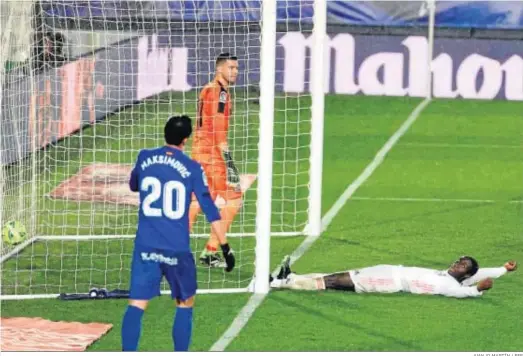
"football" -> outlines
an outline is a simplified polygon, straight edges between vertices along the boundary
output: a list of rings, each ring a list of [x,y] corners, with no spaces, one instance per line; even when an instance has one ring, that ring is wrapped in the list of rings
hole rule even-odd
[[[9,245],[16,245],[21,243],[26,240],[27,236],[27,232],[25,226],[21,222],[17,221],[9,221],[3,226],[2,233],[2,238],[4,242]]]

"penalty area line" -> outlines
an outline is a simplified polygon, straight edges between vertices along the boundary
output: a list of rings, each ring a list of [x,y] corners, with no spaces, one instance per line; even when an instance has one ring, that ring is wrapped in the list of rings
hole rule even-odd
[[[497,203],[518,204],[522,204],[523,200],[502,200],[480,199],[463,199],[455,198],[457,199],[449,198],[412,198],[390,197],[371,197],[359,196],[355,196],[351,198],[352,200],[371,201],[379,201],[402,202],[436,202],[475,203]]]
[[[490,148],[497,149],[495,148],[504,149],[519,149],[523,150],[523,145],[514,145],[506,144],[508,145],[500,144],[468,144],[454,143],[420,142],[405,142],[397,144],[400,146],[423,147],[444,148],[474,148],[485,149]]]
[[[322,219],[322,233],[326,230],[335,217],[355,192],[372,174],[380,165],[386,156],[398,141],[408,130],[417,119],[426,106],[431,102],[431,98],[426,98],[419,104],[415,108],[399,128],[388,140],[384,145],[377,153],[374,158],[359,176],[351,183],[327,212]],[[225,332],[211,347],[209,351],[224,351],[228,346],[239,334],[246,325],[258,307],[261,305],[267,294],[254,294],[242,309]],[[295,262],[305,254],[305,253],[320,236],[308,236],[291,255],[291,265]],[[273,274],[278,272],[274,270]]]

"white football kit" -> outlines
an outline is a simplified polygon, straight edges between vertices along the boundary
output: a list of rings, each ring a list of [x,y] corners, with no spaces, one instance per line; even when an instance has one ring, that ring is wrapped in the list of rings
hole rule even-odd
[[[432,294],[460,298],[481,296],[483,292],[478,291],[474,284],[485,278],[497,278],[505,274],[507,271],[505,267],[493,268],[485,268],[479,269],[475,275],[465,280],[460,283],[445,270],[438,270],[416,267],[407,267],[399,265],[378,265],[376,266],[353,270],[348,271],[358,293],[390,293],[403,292],[417,294]]]
[[[345,271],[350,274],[357,293],[392,293],[403,292],[417,294],[429,294],[460,298],[481,296],[483,292],[478,291],[475,284],[486,278],[497,278],[507,273],[506,267],[486,268],[480,268],[475,275],[465,280],[460,283],[445,270],[439,270],[416,267],[407,267],[400,265],[378,265],[370,267]],[[285,279],[271,281],[271,288],[305,289],[324,289],[323,282],[313,283],[317,287],[311,287],[311,283],[303,284],[304,280],[313,280],[320,281],[317,279],[331,274],[318,273],[305,275],[297,275],[292,273]]]

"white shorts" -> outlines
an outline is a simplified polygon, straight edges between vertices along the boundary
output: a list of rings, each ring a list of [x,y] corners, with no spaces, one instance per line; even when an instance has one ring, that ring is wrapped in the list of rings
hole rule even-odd
[[[355,270],[350,270],[349,273],[354,284],[356,293],[394,293],[402,291],[402,285],[400,277],[401,266],[391,265],[379,265]]]

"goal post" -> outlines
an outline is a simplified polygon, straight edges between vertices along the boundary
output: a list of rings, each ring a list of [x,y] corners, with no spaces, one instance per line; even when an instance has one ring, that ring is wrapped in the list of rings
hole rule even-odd
[[[198,293],[268,293],[268,274],[277,261],[271,261],[271,252],[280,258],[275,241],[278,237],[316,235],[321,232],[321,204],[324,91],[323,83],[326,30],[326,1],[315,0],[313,18],[309,13],[296,20],[280,20],[277,15],[294,9],[295,1],[271,1],[249,2],[254,8],[197,7],[201,2],[184,2],[186,7],[173,10],[177,17],[172,18],[161,2],[120,1],[124,9],[94,8],[81,12],[72,1],[36,1],[44,12],[41,25],[27,30],[27,36],[50,35],[52,44],[63,49],[63,57],[33,69],[40,59],[30,50],[29,68],[6,75],[1,94],[2,105],[0,141],[1,177],[5,177],[0,194],[0,223],[2,227],[9,221],[20,221],[27,227],[28,237],[19,244],[3,244],[0,259],[2,271],[2,299],[53,298],[62,293],[85,293],[91,288],[127,289],[133,240],[137,219],[137,198],[127,187],[128,174],[139,149],[163,145],[163,125],[169,116],[178,112],[196,116],[198,92],[213,77],[215,56],[224,51],[238,54],[240,69],[239,80],[232,88],[233,111],[229,135],[233,156],[242,175],[243,205],[228,235],[237,256],[237,266],[231,274],[198,265]],[[284,92],[278,77],[278,61],[282,61],[282,48],[278,40],[286,28],[312,36],[310,90],[303,93]],[[209,234],[208,225],[200,215],[191,240],[196,262]],[[17,23],[20,12],[12,11],[10,21]],[[164,284],[162,293],[168,293],[168,285]],[[218,197],[216,205],[225,203]],[[115,17],[106,16],[109,9]]]
[[[310,90],[311,94],[311,133],[310,175],[309,207],[308,224],[305,229],[305,233],[310,236],[319,236],[322,231],[321,221],[322,205],[323,148],[324,128],[324,118],[325,82],[324,78],[328,75],[325,70],[326,45],[325,47],[327,32],[327,2],[319,1],[314,1],[314,10],[311,53],[311,86]]]
[[[436,4],[436,0],[426,0],[427,9],[428,13],[428,32],[427,36],[428,40],[427,55],[427,77],[426,82],[427,86],[426,93],[426,99],[428,100],[432,99],[433,95],[433,68],[434,46],[435,24]]]
[[[260,124],[258,150],[258,185],[257,190],[258,196],[256,214],[256,254],[254,292],[260,294],[265,294],[269,292],[270,251],[271,229],[272,199],[273,144],[274,126],[275,75],[276,19],[276,2],[266,0],[262,5],[262,23],[260,60],[261,64],[260,71],[260,105],[259,120]]]

